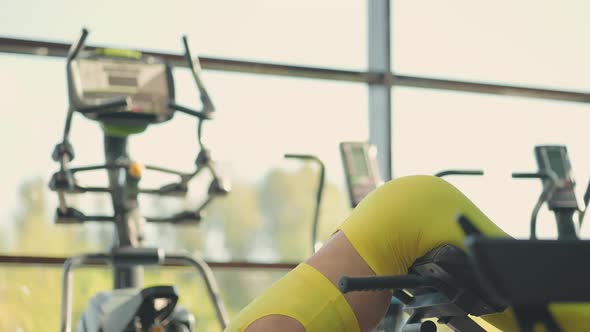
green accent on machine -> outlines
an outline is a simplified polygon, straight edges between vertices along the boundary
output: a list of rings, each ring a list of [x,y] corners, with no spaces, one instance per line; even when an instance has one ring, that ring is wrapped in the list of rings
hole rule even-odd
[[[102,122],[102,128],[106,135],[116,137],[122,137],[140,133],[144,132],[148,126],[147,122],[144,126],[123,125],[117,124],[109,124]]]
[[[99,48],[95,50],[96,54],[108,57],[112,57],[125,58],[136,59],[138,60],[142,58],[142,53],[139,51],[125,49],[105,48]]]

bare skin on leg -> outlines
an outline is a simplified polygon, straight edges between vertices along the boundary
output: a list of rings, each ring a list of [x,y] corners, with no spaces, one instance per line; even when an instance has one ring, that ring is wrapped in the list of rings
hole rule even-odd
[[[324,275],[337,287],[338,280],[341,275],[354,276],[371,276],[376,275],[354,248],[343,232],[338,232],[316,253],[309,258],[306,262]],[[391,298],[391,293],[386,291],[378,292],[354,292],[345,294],[345,298],[355,313],[362,332],[368,332],[375,328],[386,312]],[[279,331],[286,332],[305,332],[304,327],[295,319],[281,315],[270,315],[261,318],[252,323],[244,332]]]

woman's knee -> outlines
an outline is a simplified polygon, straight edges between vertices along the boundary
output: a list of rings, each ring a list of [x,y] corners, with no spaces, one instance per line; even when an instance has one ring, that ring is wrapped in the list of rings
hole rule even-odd
[[[410,176],[397,179],[388,182],[368,195],[353,212],[349,219],[356,219],[358,215],[368,227],[373,227],[373,224],[384,223],[386,227],[394,229],[403,224],[410,223],[417,227],[419,222],[429,222],[432,216],[439,214],[438,208],[450,208],[449,204],[460,207],[470,203],[454,186],[436,176],[423,176]],[[366,220],[369,216],[371,220]]]
[[[414,260],[440,245],[446,243],[462,246],[464,236],[455,219],[457,215],[464,214],[473,219],[486,230],[503,234],[472,202],[453,186],[440,178],[429,176],[409,176],[390,181],[367,196],[351,214],[341,227],[357,251],[377,274],[405,274]]]

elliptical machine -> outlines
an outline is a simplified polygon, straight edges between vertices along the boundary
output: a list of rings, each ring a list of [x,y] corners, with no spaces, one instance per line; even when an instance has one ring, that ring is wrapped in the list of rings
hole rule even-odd
[[[578,212],[578,225],[581,226],[590,196],[590,182],[584,198],[584,211],[579,208],[574,189],[576,184],[572,173],[571,163],[565,146],[536,146],[534,150],[539,170],[535,173],[512,173],[513,178],[524,179],[528,179],[532,178],[541,179],[543,184],[543,190],[532,212],[530,224],[530,239],[537,239],[536,230],[537,216],[543,204],[547,203],[548,209],[554,212],[557,224],[558,236],[558,240],[573,239],[578,239],[577,235],[576,224],[573,219],[574,213]]]
[[[469,316],[480,316],[504,311],[508,306],[512,307],[522,332],[533,332],[535,324],[542,324],[551,332],[563,331],[547,308],[549,303],[570,302],[590,302],[590,267],[582,263],[590,254],[590,241],[578,240],[572,215],[579,210],[580,222],[586,212],[578,209],[570,163],[565,146],[536,146],[535,153],[539,169],[537,173],[513,173],[514,178],[542,178],[544,187],[531,217],[531,240],[497,239],[484,237],[466,216],[459,215],[457,221],[467,236],[465,241],[467,252],[451,245],[443,245],[417,260],[409,269],[408,275],[352,278],[344,276],[340,279],[339,286],[342,292],[359,291],[393,290],[393,296],[403,303],[403,310],[411,316],[402,326],[396,327],[390,331],[437,331],[435,323],[422,319],[435,318],[455,331],[470,332],[486,332]],[[558,240],[536,240],[535,229],[537,215],[544,202],[556,215]],[[590,199],[590,188],[583,197],[586,208]]]
[[[115,226],[115,242],[110,252],[71,257],[64,263],[60,331],[72,332],[72,269],[85,264],[105,262],[113,267],[113,291],[101,293],[92,299],[78,324],[77,331],[91,332],[98,331],[194,331],[194,317],[185,309],[176,305],[179,297],[174,286],[158,286],[142,289],[143,265],[179,264],[194,267],[204,280],[222,330],[227,325],[228,316],[219,295],[218,287],[209,266],[201,259],[181,253],[166,253],[162,249],[141,247],[145,222],[181,224],[199,224],[205,209],[215,198],[228,194],[231,186],[216,173],[210,151],[202,142],[202,128],[205,121],[213,118],[215,109],[201,79],[198,60],[193,61],[186,37],[183,37],[186,60],[200,95],[203,110],[195,110],[176,104],[171,66],[162,59],[128,50],[104,49],[82,50],[89,31],[83,29],[80,39],[70,48],[66,66],[69,102],[63,137],[53,152],[53,159],[60,164],[60,169],[52,176],[49,187],[58,194],[59,201],[55,221],[59,224],[77,224],[87,222],[112,222]],[[150,124],[162,123],[171,119],[177,111],[197,118],[197,140],[200,150],[196,159],[196,170],[186,173],[158,166],[142,165],[132,160],[127,151],[127,142],[130,135],[143,132]],[[187,194],[189,181],[206,169],[212,176],[207,197],[196,209],[183,211],[166,218],[142,217],[137,196],[143,194],[183,197]],[[74,159],[74,150],[68,138],[75,111],[101,124],[104,134],[105,164],[81,167],[70,167],[69,163]],[[111,196],[114,214],[109,216],[87,215],[67,204],[66,195],[92,192],[107,193]],[[144,169],[179,176],[179,181],[153,189],[140,188],[139,184]],[[78,173],[93,170],[107,170],[109,182],[108,187],[87,187],[79,185],[74,176]]]

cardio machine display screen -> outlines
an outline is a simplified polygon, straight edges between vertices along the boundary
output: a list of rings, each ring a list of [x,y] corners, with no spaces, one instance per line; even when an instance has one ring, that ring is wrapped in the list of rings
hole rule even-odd
[[[371,175],[369,173],[368,162],[366,158],[366,154],[363,146],[352,146],[351,149],[351,175],[362,177]]]
[[[340,145],[348,189],[352,207],[357,206],[363,198],[380,185],[380,181],[378,172],[375,149],[370,144],[359,142],[343,142]]]
[[[555,149],[549,149],[547,152],[547,156],[549,161],[549,165],[553,172],[561,179],[567,179],[567,174],[566,167],[564,157],[561,150]]]
[[[575,183],[573,178],[571,166],[566,146],[553,145],[551,146],[535,146],[535,152],[540,172],[550,171],[558,178],[556,182],[544,180],[544,187],[553,186],[554,190],[547,200],[548,206],[550,210],[563,209],[578,209],[578,205],[574,189]]]
[[[168,102],[170,98],[170,85],[167,68],[164,63],[148,63],[133,59],[106,58],[90,58],[77,60],[77,79],[84,101],[88,103],[99,103],[105,99],[120,97],[130,98],[131,102],[129,109],[123,111],[154,114],[162,114],[168,112]]]

